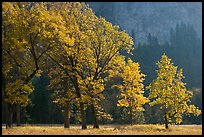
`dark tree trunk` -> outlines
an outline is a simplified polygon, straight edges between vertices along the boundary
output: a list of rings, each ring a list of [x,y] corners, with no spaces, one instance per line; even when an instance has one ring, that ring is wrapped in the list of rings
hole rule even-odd
[[[166,116],[164,117],[165,121],[165,128],[168,129],[169,128],[168,123],[167,117]]]
[[[12,126],[12,121],[13,117],[14,107],[12,104],[7,103],[7,107],[8,111],[6,124],[6,128],[11,128]]]
[[[92,102],[91,107],[93,119],[93,128],[99,128],[99,122],[98,122],[96,109],[93,103]]]
[[[86,116],[86,114],[84,108],[84,103],[82,102],[80,102],[80,109],[82,121],[82,129],[87,129]]]
[[[18,104],[16,107],[16,114],[17,126],[18,126],[22,125],[19,123],[21,122],[20,119],[20,114],[21,106]]]
[[[70,108],[71,110],[70,106],[70,102],[67,102],[66,107],[64,113],[64,128],[70,128],[70,110],[71,112]],[[66,79],[64,79],[64,93],[66,93],[66,95],[69,91],[68,80]]]
[[[70,128],[70,105],[67,105],[67,107],[64,112],[64,128]]]
[[[84,108],[84,104],[81,100],[81,95],[80,90],[78,85],[78,81],[76,77],[75,76],[74,83],[74,84],[76,92],[77,97],[80,99],[80,110],[82,121],[82,129],[87,129],[86,116],[86,114]]]

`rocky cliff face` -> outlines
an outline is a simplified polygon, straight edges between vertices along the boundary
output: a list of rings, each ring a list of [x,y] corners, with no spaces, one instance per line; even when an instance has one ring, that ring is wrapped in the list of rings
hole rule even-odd
[[[202,2],[88,2],[89,6],[92,8],[96,15],[104,17],[115,25],[119,25],[122,29],[127,31],[131,36],[134,30],[135,35],[135,39],[136,43],[139,41],[143,42],[147,40],[148,32],[155,36],[157,36],[160,42],[169,41],[170,29],[175,28],[177,23],[183,22],[187,24],[191,24],[197,32],[200,38],[202,34]]]

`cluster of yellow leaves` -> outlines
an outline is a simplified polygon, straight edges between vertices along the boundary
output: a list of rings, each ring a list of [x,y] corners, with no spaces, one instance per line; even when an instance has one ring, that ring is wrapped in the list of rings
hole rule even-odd
[[[5,75],[6,76],[10,71],[12,67],[12,66],[8,61],[6,64],[2,66],[2,71],[3,75]]]
[[[40,70],[37,70],[37,72],[35,74],[36,77],[40,77],[42,72],[44,71]]]
[[[6,90],[5,94],[6,98],[5,101],[11,104],[19,104],[26,105],[31,102],[30,101],[28,97],[29,94],[33,92],[34,89],[31,83],[25,84],[20,80],[18,79],[13,82],[9,82],[6,86]]]
[[[69,79],[59,67],[57,67],[49,66],[51,67],[48,72],[48,76],[52,79],[50,79],[49,88],[50,89],[54,90],[54,93],[52,95],[52,102],[56,104],[61,107],[66,108],[68,104],[70,105],[74,103],[76,100],[76,95],[75,95],[73,86],[70,82]]]
[[[146,76],[142,73],[140,71],[139,63],[134,62],[130,59],[129,58],[127,64],[124,68],[123,71],[119,75],[123,80],[123,84],[121,85],[117,85],[121,93],[119,97],[118,103],[117,106],[122,106],[130,108],[133,111],[144,111],[144,108],[142,107],[144,104],[149,102],[148,98],[147,98],[143,96],[144,92],[144,86],[142,82],[144,81],[144,76]]]
[[[182,122],[182,115],[185,114],[192,114],[197,115],[197,116],[201,114],[201,110],[200,110],[196,107],[193,105],[187,105],[191,102],[190,99],[193,95],[192,92],[187,90],[185,86],[186,84],[182,82],[182,78],[184,78],[183,73],[181,68],[177,72],[177,67],[172,65],[174,64],[172,62],[171,64],[171,59],[170,59],[164,54],[163,54],[160,60],[157,64],[158,66],[157,75],[158,77],[150,83],[150,85],[146,88],[150,90],[149,97],[149,99],[154,99],[150,103],[151,107],[152,106],[160,104],[163,106],[160,108],[165,110],[165,115],[167,118],[169,122],[173,122],[171,118],[175,118],[176,122],[178,124]]]
[[[103,96],[102,92],[104,89],[104,84],[103,79],[95,80],[93,82],[93,78],[89,77],[84,78],[86,79],[78,79],[79,87],[83,94],[84,94],[83,96],[85,97],[82,97],[82,101],[88,103],[92,103],[92,101],[101,100],[99,99],[104,99],[104,94]]]
[[[95,106],[96,108],[98,119],[99,120],[105,119],[109,121],[112,121],[113,119],[111,115],[106,113],[101,105],[97,104]]]
[[[76,97],[75,96],[72,92],[73,92],[73,91],[69,89],[65,90],[61,89],[57,90],[55,90],[52,96],[52,102],[60,106],[61,107],[67,108],[67,105],[69,105],[73,104],[74,101],[77,101],[75,100],[71,100]]]
[[[112,60],[110,63],[113,65],[111,66],[109,66],[108,72],[109,76],[107,77],[110,79],[114,77],[119,76],[119,75],[123,70],[124,66],[126,65],[125,60],[125,56],[122,56],[117,54]]]

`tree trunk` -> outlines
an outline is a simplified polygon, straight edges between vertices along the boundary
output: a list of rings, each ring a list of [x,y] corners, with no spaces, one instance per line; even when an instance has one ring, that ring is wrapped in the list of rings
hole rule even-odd
[[[11,104],[7,103],[7,107],[8,111],[6,124],[6,128],[11,128],[12,126],[12,122],[13,116],[14,106]]]
[[[65,102],[67,103],[66,106],[64,113],[64,128],[70,128],[70,110],[71,112],[70,108],[71,110],[70,106],[70,102]],[[66,79],[64,79],[64,91],[67,95],[69,92],[68,80]]]
[[[80,110],[82,121],[82,129],[87,129],[86,116],[86,114],[84,108],[84,104],[81,100],[81,96],[80,89],[79,89],[77,77],[75,77],[74,80],[74,85],[76,92],[77,97],[80,99]]]
[[[80,109],[82,121],[82,129],[87,129],[86,116],[86,114],[84,108],[84,103],[82,102],[80,102]]]
[[[68,103],[67,107],[64,112],[64,128],[70,128],[70,106]]]
[[[169,128],[168,123],[167,117],[165,115],[164,119],[165,117],[165,128],[168,129]]]
[[[18,104],[17,103],[16,110],[16,114],[17,126],[20,126],[20,112],[21,106]]]
[[[98,122],[96,109],[93,103],[92,102],[91,107],[93,119],[93,128],[99,128],[99,123]]]

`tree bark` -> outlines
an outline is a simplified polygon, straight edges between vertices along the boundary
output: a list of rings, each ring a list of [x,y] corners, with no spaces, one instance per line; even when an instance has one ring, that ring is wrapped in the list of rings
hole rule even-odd
[[[165,115],[164,119],[165,117],[165,128],[168,129],[169,128],[168,123],[167,117]]]
[[[77,97],[80,99],[80,110],[82,121],[82,129],[87,129],[86,116],[86,114],[84,108],[84,104],[81,100],[81,95],[80,90],[78,84],[77,77],[75,77],[74,80],[74,85],[76,92]]]
[[[12,126],[12,122],[13,116],[14,106],[11,104],[7,103],[7,107],[8,111],[6,124],[6,128],[11,128]]]
[[[67,107],[64,112],[64,128],[70,128],[70,106],[68,103]]]
[[[19,123],[21,122],[20,119],[20,112],[21,106],[18,104],[17,103],[16,110],[16,114],[17,126],[18,126],[22,125]]]
[[[82,121],[82,129],[87,129],[86,116],[86,114],[84,108],[84,103],[82,102],[80,102],[80,109]]]
[[[70,102],[68,102],[70,101],[66,102],[66,107],[64,111],[64,128],[70,128],[70,110],[71,112],[70,108],[71,110],[70,106]],[[64,93],[67,94],[68,94],[69,90],[68,81],[68,79],[64,79]]]
[[[93,119],[93,128],[99,128],[99,122],[98,122],[96,109],[93,103],[92,102],[91,107]]]

